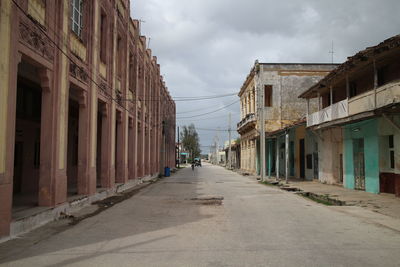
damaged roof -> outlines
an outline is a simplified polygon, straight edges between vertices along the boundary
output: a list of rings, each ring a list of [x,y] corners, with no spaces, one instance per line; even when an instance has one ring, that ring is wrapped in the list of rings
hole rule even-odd
[[[364,50],[360,51],[353,56],[348,57],[347,61],[341,64],[321,80],[310,88],[301,94],[298,98],[308,98],[317,97],[316,93],[319,89],[327,86],[332,80],[344,76],[348,72],[354,69],[358,66],[381,54],[386,52],[400,47],[400,34],[392,37],[385,40],[379,44],[375,46],[369,47]]]

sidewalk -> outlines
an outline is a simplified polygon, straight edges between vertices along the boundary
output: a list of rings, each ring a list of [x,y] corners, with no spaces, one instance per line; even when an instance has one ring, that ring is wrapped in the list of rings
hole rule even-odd
[[[67,202],[54,207],[35,207],[19,211],[13,214],[13,219],[10,226],[10,235],[2,238],[0,238],[0,243],[2,243],[26,233],[30,232],[35,229],[43,226],[48,223],[74,215],[81,216],[87,212],[91,213],[94,207],[98,207],[94,203],[103,201],[137,189],[139,189],[146,185],[154,182],[158,180],[157,175],[152,176],[148,176],[136,179],[130,180],[123,184],[119,183],[112,188],[106,188],[98,189],[97,193],[90,196],[76,196],[69,198]]]
[[[317,181],[289,180],[289,184],[285,184],[285,181],[281,181],[277,185],[275,179],[267,179],[265,183],[278,186],[287,191],[298,191],[302,193],[311,193],[315,195],[325,197],[333,200],[337,200],[347,206],[357,206],[392,217],[393,218],[400,219],[400,198],[396,197],[392,194],[380,193],[382,194],[375,194],[362,191],[352,190],[344,188],[338,185],[331,185],[323,184]]]

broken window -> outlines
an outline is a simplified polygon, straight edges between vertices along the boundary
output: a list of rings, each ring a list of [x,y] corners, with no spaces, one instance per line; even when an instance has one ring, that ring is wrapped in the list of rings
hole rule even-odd
[[[272,89],[273,89],[272,85],[265,85],[264,90],[264,106],[267,107],[272,107]]]

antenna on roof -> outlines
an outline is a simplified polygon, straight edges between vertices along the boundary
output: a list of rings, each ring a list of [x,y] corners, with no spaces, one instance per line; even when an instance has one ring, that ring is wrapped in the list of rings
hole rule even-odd
[[[334,52],[335,54],[334,49],[334,43],[332,39],[332,44],[331,51],[328,52],[331,54],[331,62],[333,65],[334,59]]]

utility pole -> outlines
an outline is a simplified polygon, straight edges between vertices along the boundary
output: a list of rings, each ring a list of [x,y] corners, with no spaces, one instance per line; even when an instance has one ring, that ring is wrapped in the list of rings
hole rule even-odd
[[[265,127],[264,106],[264,90],[260,82],[257,83],[257,97],[258,101],[257,102],[258,106],[257,110],[258,110],[259,119],[260,139],[260,171],[261,181],[265,181],[265,171],[266,167],[265,156]],[[258,68],[258,62],[256,62],[256,66],[254,67]],[[257,71],[255,75],[259,75]]]
[[[219,127],[217,128],[216,139],[216,163],[218,166],[219,162],[219,137],[218,135]]]
[[[286,184],[288,183],[289,169],[289,131],[287,130],[285,134],[285,180]]]
[[[231,113],[229,113],[229,126],[228,130],[229,134],[229,140],[228,157],[228,168],[231,169],[232,169],[231,158]]]
[[[180,135],[179,126],[177,127],[178,139],[178,168],[180,168]]]

